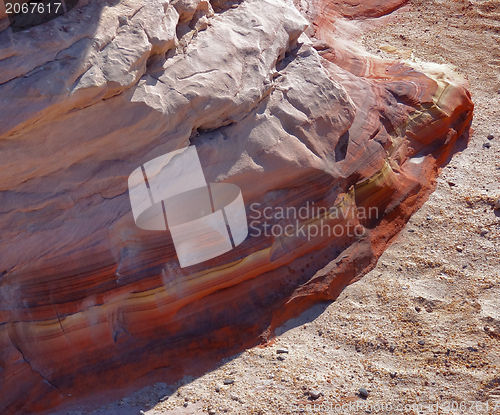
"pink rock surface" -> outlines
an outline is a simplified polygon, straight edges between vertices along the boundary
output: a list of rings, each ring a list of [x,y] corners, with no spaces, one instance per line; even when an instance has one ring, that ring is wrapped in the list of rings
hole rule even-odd
[[[374,58],[352,43],[355,26],[343,17],[381,16],[404,2],[371,3],[312,2],[303,10],[286,1],[249,0],[237,4],[157,1],[121,3],[105,8],[105,2],[89,2],[50,22],[13,35],[8,28],[0,33],[0,358],[0,411],[7,414],[40,412],[106,391],[113,393],[160,378],[172,382],[188,374],[200,374],[220,358],[271,338],[274,328],[316,302],[335,298],[348,283],[359,278],[374,266],[379,255],[432,190],[439,167],[448,161],[470,123],[473,107],[467,90],[441,67],[430,65],[415,69],[405,63]],[[186,268],[180,268],[169,232],[142,231],[134,224],[126,181],[130,173],[148,160],[191,144],[196,146],[208,182],[236,184],[242,191],[251,228],[258,210],[312,206],[342,209],[346,217],[308,217],[297,225],[344,229],[340,234],[277,236],[256,235],[255,229],[241,245],[220,257]],[[267,222],[284,226],[291,223],[275,216]],[[372,208],[378,214],[367,219],[359,214]],[[364,231],[360,237],[346,231],[357,226]]]

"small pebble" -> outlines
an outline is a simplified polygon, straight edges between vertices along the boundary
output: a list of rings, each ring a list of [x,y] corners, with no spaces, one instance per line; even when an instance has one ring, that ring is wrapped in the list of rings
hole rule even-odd
[[[220,392],[221,390],[219,386],[216,386],[215,389],[216,392]]]
[[[183,406],[186,407],[190,404],[188,402],[184,402]]]
[[[415,310],[418,312],[422,311],[421,310],[421,308],[419,307],[415,307]]]
[[[486,148],[490,148],[491,147],[491,143],[487,142],[483,144],[483,147]]]
[[[234,383],[234,380],[232,379],[226,378],[226,380],[225,378],[223,382],[224,384],[225,385],[230,385]]]
[[[239,399],[239,397],[235,395],[230,395],[230,398],[235,401],[238,401]]]
[[[363,398],[367,398],[369,394],[368,395],[368,391],[364,388],[361,388],[357,391],[359,391],[359,395]]]
[[[493,140],[494,139],[494,135],[493,134],[489,134],[487,137],[488,140]]]
[[[216,411],[212,409],[209,409],[208,412],[209,415],[216,415]]]
[[[458,245],[457,247],[456,245],[456,250],[459,252],[463,252],[463,248],[464,249],[462,246]]]
[[[424,344],[425,346],[425,341],[424,340],[420,340],[419,342],[418,340],[418,344],[423,346]]]
[[[278,348],[276,352],[278,353],[276,354],[287,354],[290,352],[285,348]]]
[[[397,372],[391,372],[390,375],[390,377],[394,379],[395,378],[397,377]]]
[[[484,228],[483,227],[480,231],[480,235],[483,236],[489,233],[488,229]]]
[[[389,350],[392,354],[395,350],[396,348],[396,346],[392,345],[389,347]]]
[[[277,359],[280,361],[284,361],[285,359],[285,357],[280,355],[279,357],[278,355]]]
[[[310,391],[309,392],[309,396],[314,400],[318,399],[321,395],[321,394],[322,393],[317,390],[312,390]]]

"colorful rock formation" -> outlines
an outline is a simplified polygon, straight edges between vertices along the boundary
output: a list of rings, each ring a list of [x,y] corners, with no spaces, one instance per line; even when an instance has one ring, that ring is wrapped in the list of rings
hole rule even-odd
[[[405,1],[307,1],[295,6],[286,0],[249,0],[227,3],[222,0],[141,0],[126,2],[85,1],[60,18],[15,34],[8,28],[7,18],[0,21],[0,260],[0,413],[5,414],[37,413],[107,391],[111,393],[158,379],[173,382],[187,374],[200,374],[220,358],[269,339],[276,327],[316,302],[336,298],[342,289],[372,269],[381,253],[431,193],[438,170],[464,142],[474,106],[464,86],[441,67],[377,59],[351,41],[356,31],[351,19],[382,16]],[[170,233],[141,230],[135,225],[128,193],[127,177],[146,161],[189,145],[195,145],[208,183],[233,183],[241,189],[248,215],[249,237],[235,249],[201,264],[180,268]]]

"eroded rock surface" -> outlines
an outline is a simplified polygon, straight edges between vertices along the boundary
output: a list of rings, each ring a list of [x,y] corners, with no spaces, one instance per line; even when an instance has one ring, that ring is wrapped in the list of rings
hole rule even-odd
[[[381,16],[405,2],[355,2],[304,1],[297,5],[281,0],[211,1],[137,1],[114,3],[84,2],[67,14],[48,23],[14,35],[7,27],[0,35],[0,311],[1,413],[36,413],[108,389],[123,388],[160,377],[164,381],[174,381],[187,374],[199,374],[218,359],[270,338],[274,328],[319,300],[335,299],[344,287],[373,268],[380,253],[431,193],[438,168],[450,158],[471,121],[473,105],[467,90],[442,67],[431,65],[414,69],[409,63],[376,59],[351,41],[358,31],[355,19]],[[169,233],[144,231],[135,226],[127,190],[127,176],[144,162],[190,144],[196,145],[208,182],[234,183],[242,190],[251,229],[249,237],[235,249],[222,256],[188,268],[180,268]],[[309,207],[313,205],[343,212],[340,217],[311,214],[308,218],[259,217],[265,209]],[[266,235],[263,223],[296,229],[290,236]],[[313,236],[299,232],[301,226],[343,230]]]

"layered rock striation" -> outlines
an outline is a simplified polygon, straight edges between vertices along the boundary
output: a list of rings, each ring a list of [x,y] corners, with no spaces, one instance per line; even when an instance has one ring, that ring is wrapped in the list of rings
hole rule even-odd
[[[469,93],[444,67],[378,59],[353,42],[359,20],[381,16],[400,6],[405,1],[377,2],[306,0],[297,5],[285,0],[247,0],[240,2],[184,0],[133,0],[125,2],[84,1],[60,18],[14,34],[6,18],[0,21],[0,275],[0,412],[4,414],[38,413],[108,390],[116,390],[160,378],[172,382],[188,374],[200,374],[220,358],[269,339],[276,327],[316,302],[335,299],[343,288],[370,270],[387,245],[432,192],[438,170],[466,140],[473,108]],[[241,189],[246,208],[250,233],[245,241],[225,255],[181,269],[169,232],[144,231],[135,225],[128,193],[127,177],[146,161],[189,145],[195,145],[208,183],[233,183]]]

